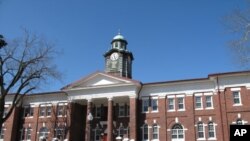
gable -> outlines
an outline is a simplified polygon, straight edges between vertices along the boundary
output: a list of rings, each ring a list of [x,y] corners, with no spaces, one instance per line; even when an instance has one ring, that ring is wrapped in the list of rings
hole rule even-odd
[[[131,84],[134,82],[130,80],[120,77],[113,76],[109,74],[98,72],[99,73],[95,73],[85,78],[79,80],[75,82],[70,84],[63,88],[61,89],[76,89],[81,88],[96,87],[100,87],[107,86],[118,85]]]

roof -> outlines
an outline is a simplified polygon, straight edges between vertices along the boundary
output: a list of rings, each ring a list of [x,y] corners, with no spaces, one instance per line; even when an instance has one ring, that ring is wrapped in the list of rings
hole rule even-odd
[[[250,70],[245,70],[247,71],[238,71],[230,72],[218,73],[208,74],[208,77],[200,78],[187,79],[175,80],[165,81],[155,82],[143,83],[143,85],[154,85],[158,84],[173,83],[183,82],[198,81],[202,81],[209,80],[209,78],[213,77],[224,76],[239,75],[246,74],[250,74]]]

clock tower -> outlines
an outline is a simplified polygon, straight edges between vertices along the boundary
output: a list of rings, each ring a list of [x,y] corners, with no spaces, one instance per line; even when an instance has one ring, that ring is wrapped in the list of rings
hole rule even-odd
[[[130,78],[132,78],[132,66],[133,56],[132,52],[128,51],[127,48],[127,44],[128,44],[125,38],[119,33],[113,39],[111,43],[111,49],[104,54],[105,60],[105,72],[118,76]]]

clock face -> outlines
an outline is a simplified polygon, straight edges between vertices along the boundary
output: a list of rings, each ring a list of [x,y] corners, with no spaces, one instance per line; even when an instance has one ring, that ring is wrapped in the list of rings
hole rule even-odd
[[[112,53],[110,57],[111,60],[114,61],[118,59],[119,58],[119,54],[115,52],[116,53]]]

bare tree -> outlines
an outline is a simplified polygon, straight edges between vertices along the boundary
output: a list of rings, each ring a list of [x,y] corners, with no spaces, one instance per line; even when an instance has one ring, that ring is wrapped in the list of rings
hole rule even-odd
[[[22,101],[23,97],[27,94],[38,88],[42,83],[49,79],[60,79],[60,72],[56,68],[52,61],[56,54],[58,53],[54,50],[54,46],[46,40],[40,36],[31,33],[24,29],[24,35],[21,39],[17,39],[12,42],[8,42],[8,45],[3,38],[4,37],[0,38],[1,45],[0,52],[0,130],[2,125],[11,114],[14,108],[19,105]],[[12,102],[7,112],[5,110],[5,115],[4,117],[4,107],[6,100],[6,96],[11,96]]]
[[[247,5],[244,5],[247,7],[244,9],[239,9],[241,8],[236,9],[226,16],[225,17],[225,25],[230,32],[232,32],[235,37],[234,38],[234,39],[229,42],[229,45],[237,59],[237,62],[243,67],[249,68],[250,66],[250,0],[246,0]]]

